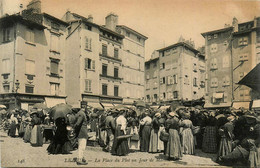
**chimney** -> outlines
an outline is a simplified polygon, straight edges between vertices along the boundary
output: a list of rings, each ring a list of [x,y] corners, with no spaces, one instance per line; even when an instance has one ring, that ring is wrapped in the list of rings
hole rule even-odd
[[[41,1],[39,0],[33,0],[27,5],[27,9],[32,9],[32,12],[35,13],[41,13]]]
[[[238,30],[238,21],[236,17],[234,17],[233,20],[232,25],[234,28],[234,32],[237,32]]]
[[[116,29],[116,27],[118,23],[118,16],[116,14],[110,13],[107,17],[106,15],[105,22],[105,27],[111,30],[115,31]]]
[[[88,20],[89,22],[93,22],[93,16],[92,15],[88,15],[87,21]]]

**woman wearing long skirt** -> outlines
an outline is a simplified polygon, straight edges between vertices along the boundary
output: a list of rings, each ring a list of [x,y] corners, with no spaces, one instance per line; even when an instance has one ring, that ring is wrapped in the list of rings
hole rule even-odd
[[[129,134],[134,136],[129,139],[129,148],[134,151],[139,150],[140,148],[140,139],[137,127],[138,126],[138,122],[139,122],[137,118],[136,113],[134,112],[135,114],[131,117],[132,118],[127,121],[130,123],[128,123],[130,127],[129,126],[130,130],[130,133]]]
[[[150,153],[154,153],[158,152],[158,134],[160,126],[159,119],[161,116],[161,114],[160,113],[156,113],[153,120],[152,121],[152,127],[150,139],[149,150]]]
[[[26,126],[25,127],[25,132],[23,138],[23,139],[25,143],[30,142],[31,134],[32,127],[31,122],[31,118],[29,114],[28,114],[24,120]]]
[[[169,135],[169,139],[167,145],[166,152],[166,156],[168,157],[169,161],[170,159],[177,160],[181,159],[182,155],[180,139],[178,129],[179,131],[179,119],[177,118],[177,114],[174,112],[170,112],[169,115],[171,118],[166,121],[166,131],[168,131]]]
[[[51,154],[69,154],[72,149],[72,146],[69,139],[68,138],[68,129],[67,131],[66,126],[67,126],[65,118],[58,118],[55,120],[55,124],[57,127],[54,137],[47,149],[48,153]]]
[[[202,147],[202,151],[206,153],[216,153],[217,151],[217,131],[216,124],[215,113],[213,112],[211,112],[209,118],[206,119],[206,125],[203,136]]]
[[[159,120],[160,127],[158,133],[158,151],[160,152],[164,151],[164,142],[159,139],[161,138],[159,138],[162,131],[165,130],[165,125],[164,127],[165,123],[165,118],[162,118],[162,116]]]
[[[10,126],[10,130],[9,135],[12,137],[17,137],[18,135],[18,124],[17,113],[15,113],[17,112],[13,113],[10,119],[11,123]]]
[[[142,127],[141,132],[141,144],[140,148],[141,152],[148,152],[149,150],[149,146],[151,131],[151,124],[152,120],[151,117],[148,116],[148,113],[145,113],[145,117],[140,121],[140,126]]]
[[[42,146],[43,144],[43,137],[40,124],[41,124],[41,120],[38,116],[37,112],[33,112],[35,113],[32,113],[32,127],[34,128],[32,128],[30,141],[31,145],[35,147]]]
[[[126,135],[126,130],[127,122],[125,117],[126,113],[124,110],[122,110],[120,111],[120,115],[117,119],[116,117],[116,125],[115,136],[111,151],[112,155],[123,156],[127,155],[129,152],[128,140],[126,139],[118,139],[117,137],[119,136]]]
[[[193,125],[191,121],[192,120],[186,119],[185,119],[181,122],[180,127],[181,125],[180,132],[181,136],[182,136],[181,140],[182,144],[182,150],[184,154],[192,154],[190,155],[194,154],[195,147],[194,142],[194,138],[192,133],[192,129]],[[188,116],[187,117],[188,119]]]
[[[218,157],[221,157],[226,155],[232,152],[232,143],[234,135],[233,134],[234,126],[232,122],[235,119],[233,118],[235,117],[231,116],[227,118],[228,120],[229,121],[225,124],[224,124],[223,128],[221,128],[219,129],[219,133],[221,137],[219,148],[218,155]]]

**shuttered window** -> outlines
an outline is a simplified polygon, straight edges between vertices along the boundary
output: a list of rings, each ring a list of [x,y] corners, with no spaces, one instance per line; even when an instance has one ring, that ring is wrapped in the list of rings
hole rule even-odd
[[[102,54],[103,56],[107,56],[107,46],[106,45],[102,45]]]
[[[51,60],[50,67],[50,68],[51,75],[56,75],[56,77],[59,73],[58,72],[59,65],[59,61],[55,60]]]

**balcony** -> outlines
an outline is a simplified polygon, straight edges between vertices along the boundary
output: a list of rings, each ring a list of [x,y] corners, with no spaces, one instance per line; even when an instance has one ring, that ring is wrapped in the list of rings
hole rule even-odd
[[[119,80],[119,81],[123,79],[123,78],[116,77],[102,74],[100,74],[100,77],[103,78],[115,80]]]
[[[122,60],[121,59],[113,57],[106,55],[105,55],[101,53],[99,53],[99,55],[100,57],[109,59],[113,61],[120,62],[121,64]]]

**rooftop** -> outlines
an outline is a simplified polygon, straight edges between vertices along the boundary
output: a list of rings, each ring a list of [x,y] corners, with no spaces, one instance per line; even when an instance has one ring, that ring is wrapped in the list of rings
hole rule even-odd
[[[53,16],[46,13],[42,13],[42,15],[56,21],[57,22],[58,22],[66,26],[70,26],[69,25],[68,23],[61,20]]]
[[[124,25],[118,25],[115,27],[123,28],[136,34],[140,36],[146,40],[149,38],[140,33]]]
[[[46,27],[41,24],[38,23],[25,18],[25,17],[22,16],[18,14],[14,14],[12,15],[8,15],[1,18],[0,19],[0,24],[3,25],[1,24],[6,25],[2,23],[11,22],[19,22],[23,24],[33,26],[39,29],[45,29]]]
[[[221,29],[220,29],[207,32],[203,33],[200,34],[205,38],[206,35],[218,33],[224,32],[228,31],[233,30],[233,27],[229,27]]]
[[[152,62],[160,59],[158,58],[160,57],[155,57],[157,58],[152,58],[149,60],[144,62],[147,63]]]
[[[96,27],[104,31],[106,31],[117,36],[121,38],[124,38],[124,36],[120,34],[105,27],[94,23],[87,20],[89,19],[85,17],[77,14],[75,13],[70,13],[76,17],[80,18],[82,21],[86,23]]]
[[[181,42],[174,44],[158,50],[157,51],[161,52],[172,48],[180,46],[184,46],[191,50],[192,51],[196,53],[199,53],[199,51],[195,49],[191,46],[184,42]]]

